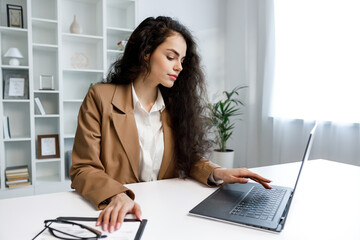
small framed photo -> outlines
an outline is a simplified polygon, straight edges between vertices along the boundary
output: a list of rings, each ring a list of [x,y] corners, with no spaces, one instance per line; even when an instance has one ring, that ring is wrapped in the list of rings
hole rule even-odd
[[[56,134],[52,135],[38,135],[37,138],[37,158],[40,159],[54,158],[58,158],[60,157],[59,148],[59,136]]]
[[[7,15],[8,27],[11,27],[24,28],[23,21],[23,11],[22,6],[17,5],[7,4]]]
[[[29,86],[28,77],[27,75],[19,74],[5,74],[4,79],[4,99],[29,99]]]
[[[53,75],[46,75],[42,74],[41,76],[40,74],[40,85],[39,89],[42,90],[54,90],[54,79]]]

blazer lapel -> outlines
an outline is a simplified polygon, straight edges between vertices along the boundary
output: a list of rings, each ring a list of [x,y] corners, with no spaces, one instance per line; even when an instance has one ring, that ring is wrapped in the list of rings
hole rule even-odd
[[[164,139],[164,153],[159,173],[158,179],[163,179],[166,172],[172,160],[173,162],[174,160],[174,141],[171,128],[170,125],[170,117],[166,109],[164,109],[164,110],[161,114],[161,118],[163,127]]]
[[[112,102],[113,106],[122,112],[112,111],[112,121],[115,128],[116,132],[125,151],[129,161],[132,169],[138,181],[139,181],[139,166],[140,148],[135,118],[133,113],[132,98],[131,88],[131,84],[127,85],[117,85],[113,98]]]

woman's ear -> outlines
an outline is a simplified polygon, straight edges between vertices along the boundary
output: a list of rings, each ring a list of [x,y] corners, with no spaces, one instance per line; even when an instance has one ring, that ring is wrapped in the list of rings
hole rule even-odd
[[[145,61],[148,62],[150,57],[150,54],[146,54],[144,58]]]

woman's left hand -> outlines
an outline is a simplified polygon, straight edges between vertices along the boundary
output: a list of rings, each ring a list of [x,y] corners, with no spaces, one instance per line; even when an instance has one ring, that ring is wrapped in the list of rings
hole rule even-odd
[[[249,178],[261,184],[264,188],[269,189],[273,188],[267,184],[271,182],[271,181],[257,174],[252,172],[249,170],[245,168],[234,168],[230,169],[220,168],[215,168],[213,174],[215,180],[222,180],[226,183],[247,183]]]

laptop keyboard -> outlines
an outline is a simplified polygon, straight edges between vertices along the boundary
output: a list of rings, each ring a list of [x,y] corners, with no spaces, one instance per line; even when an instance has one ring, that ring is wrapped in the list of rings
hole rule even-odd
[[[242,201],[237,204],[230,212],[230,214],[248,217],[258,219],[271,221],[274,217],[279,206],[287,190],[279,189],[270,189],[272,190],[265,189],[261,186],[256,186],[251,190],[246,198]]]

